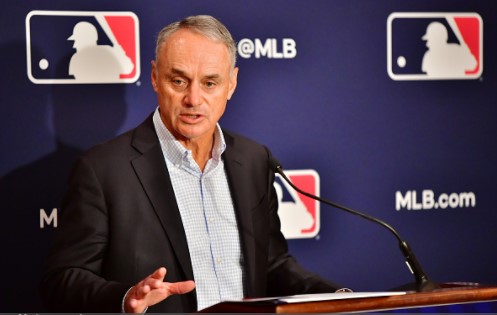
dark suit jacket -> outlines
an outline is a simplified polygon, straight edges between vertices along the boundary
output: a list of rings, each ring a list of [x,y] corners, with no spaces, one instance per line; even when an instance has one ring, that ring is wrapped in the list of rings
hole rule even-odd
[[[48,259],[47,266],[42,280],[41,293],[49,311],[68,312],[120,312],[123,297],[128,289],[162,265],[167,268],[166,281],[173,282],[190,279],[194,280],[187,242],[173,190],[159,142],[150,116],[147,120],[136,128],[107,143],[95,147],[79,160],[72,173],[67,194],[63,203],[56,240]],[[246,279],[245,296],[254,297],[333,291],[337,287],[302,269],[287,252],[287,244],[280,231],[280,224],[277,214],[277,200],[273,186],[274,174],[270,171],[267,161],[270,154],[266,148],[247,139],[224,131],[227,147],[223,157],[237,217],[245,265]],[[173,296],[150,308],[148,312],[191,312],[196,310],[196,295],[194,291],[188,294]]]

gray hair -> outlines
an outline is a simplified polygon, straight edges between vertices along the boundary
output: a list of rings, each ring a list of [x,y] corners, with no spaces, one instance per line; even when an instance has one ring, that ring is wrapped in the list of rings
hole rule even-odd
[[[157,37],[155,54],[156,62],[161,47],[168,38],[175,32],[182,29],[187,29],[192,30],[212,40],[217,40],[222,42],[228,49],[232,64],[232,70],[235,66],[237,53],[236,44],[229,31],[220,21],[213,17],[208,15],[199,15],[195,16],[190,16],[179,21],[173,22],[162,29],[159,33]]]

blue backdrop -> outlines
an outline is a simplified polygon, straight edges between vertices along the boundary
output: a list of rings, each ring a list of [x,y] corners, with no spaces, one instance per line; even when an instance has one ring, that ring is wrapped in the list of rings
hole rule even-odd
[[[238,60],[240,70],[237,90],[220,125],[266,144],[288,170],[314,169],[319,175],[321,196],[381,218],[397,228],[401,235],[410,242],[426,272],[437,282],[461,281],[497,284],[496,260],[497,218],[497,149],[495,137],[497,133],[497,3],[491,0],[459,1],[326,0],[180,1],[123,0],[119,1],[49,1],[23,0],[5,3],[0,13],[0,138],[1,153],[0,174],[2,300],[0,312],[41,312],[37,286],[42,264],[55,229],[55,217],[70,168],[77,156],[94,144],[104,141],[140,123],[157,105],[150,81],[151,61],[154,57],[155,35],[167,23],[189,15],[210,13],[225,23],[237,41],[244,44]],[[321,205],[321,228],[316,237],[289,240],[291,251],[304,266],[326,277],[360,291],[385,290],[411,282],[413,278],[404,264],[395,239],[384,229],[345,213]],[[98,84],[31,82],[29,72],[42,79],[67,78],[67,65],[74,50],[68,40],[76,19],[99,12],[133,12],[136,18],[139,75],[130,82]],[[458,46],[471,45],[467,37],[457,37],[467,31],[480,48],[475,57],[482,72],[441,79],[427,77],[420,67],[427,44],[421,39],[428,24],[435,21],[443,22],[449,33],[449,41]],[[454,13],[463,17],[468,13],[475,17],[477,28],[455,27],[448,22]],[[26,19],[32,10],[57,11],[61,16],[37,14]],[[402,12],[417,13],[409,18],[403,15],[392,21],[388,16]],[[111,43],[99,29],[102,45]],[[48,60],[48,68],[42,65],[39,58]],[[405,73],[414,75],[418,79],[406,79]]]

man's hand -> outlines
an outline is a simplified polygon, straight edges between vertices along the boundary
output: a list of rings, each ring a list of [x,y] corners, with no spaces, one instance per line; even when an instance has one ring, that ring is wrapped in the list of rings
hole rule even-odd
[[[185,281],[173,283],[163,282],[166,272],[166,268],[161,267],[129,290],[125,298],[124,305],[124,311],[127,313],[142,313],[146,308],[162,301],[171,295],[176,294],[183,294],[192,291],[195,287],[195,283],[192,281]]]

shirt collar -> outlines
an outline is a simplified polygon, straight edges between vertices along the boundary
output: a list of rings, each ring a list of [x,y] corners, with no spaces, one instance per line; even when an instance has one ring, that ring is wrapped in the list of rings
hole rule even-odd
[[[175,165],[180,165],[189,154],[191,154],[191,151],[185,148],[172,134],[166,127],[160,117],[159,108],[157,108],[154,113],[153,118],[153,123],[165,157],[167,159]],[[222,155],[226,148],[226,142],[221,128],[219,124],[217,124],[214,136],[214,142],[212,152],[212,159],[216,161],[220,161]]]

